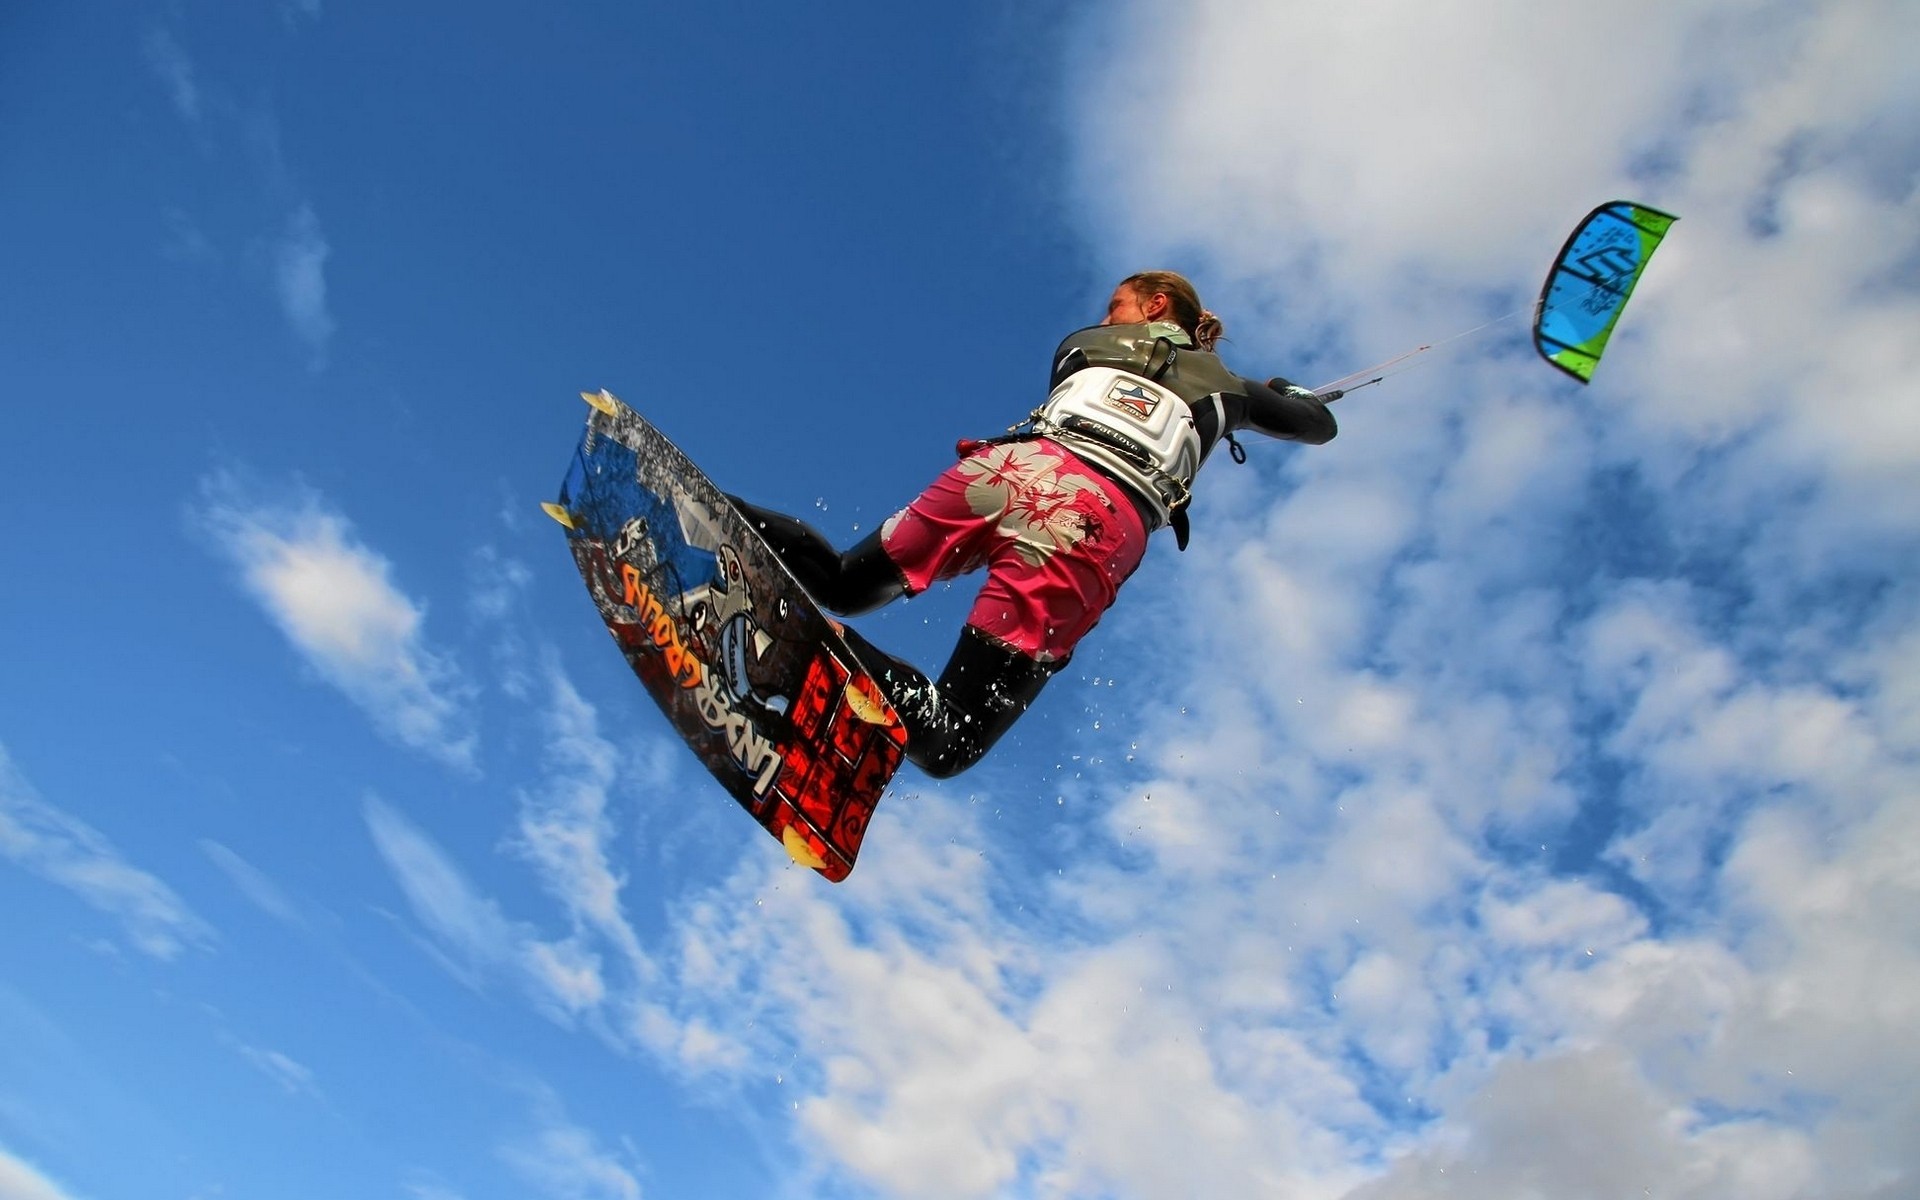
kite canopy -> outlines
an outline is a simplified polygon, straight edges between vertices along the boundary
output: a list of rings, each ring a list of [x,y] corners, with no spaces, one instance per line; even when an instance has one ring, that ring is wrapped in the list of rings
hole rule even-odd
[[[1536,310],[1534,330],[1535,346],[1549,362],[1584,383],[1589,382],[1623,308],[1648,261],[1676,217],[1636,203],[1617,200],[1594,209],[1570,235],[1547,278]]]

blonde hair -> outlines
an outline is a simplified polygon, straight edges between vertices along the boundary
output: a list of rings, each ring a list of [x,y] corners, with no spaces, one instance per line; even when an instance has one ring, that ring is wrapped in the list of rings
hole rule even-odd
[[[1193,284],[1182,275],[1169,271],[1144,271],[1127,277],[1121,284],[1132,289],[1143,302],[1154,294],[1165,294],[1170,302],[1172,320],[1191,336],[1201,349],[1210,351],[1224,335],[1224,326],[1219,318],[1203,307]]]

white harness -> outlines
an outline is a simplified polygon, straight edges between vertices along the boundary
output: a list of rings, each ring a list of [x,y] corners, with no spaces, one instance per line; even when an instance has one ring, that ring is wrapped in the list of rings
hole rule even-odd
[[[1152,380],[1112,367],[1087,367],[1073,373],[1055,387],[1045,404],[1030,415],[1033,432],[1069,443],[1074,453],[1104,468],[1134,489],[1153,509],[1159,525],[1164,525],[1191,500],[1189,488],[1200,465],[1201,445],[1190,405],[1176,393]]]

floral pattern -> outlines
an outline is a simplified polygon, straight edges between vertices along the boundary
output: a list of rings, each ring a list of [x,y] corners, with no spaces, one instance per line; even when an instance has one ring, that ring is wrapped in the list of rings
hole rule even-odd
[[[1015,551],[1029,564],[1038,566],[1060,551],[1076,546],[1094,532],[1108,502],[1100,486],[1080,473],[1061,473],[1066,461],[1046,446],[1033,442],[1018,442],[994,446],[963,461],[958,467],[966,481],[966,500],[976,516],[997,521],[996,530],[1014,543]]]

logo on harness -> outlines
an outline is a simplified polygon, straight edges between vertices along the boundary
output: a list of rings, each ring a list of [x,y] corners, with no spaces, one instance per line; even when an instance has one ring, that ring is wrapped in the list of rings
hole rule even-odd
[[[1135,465],[1150,468],[1155,462],[1151,449],[1116,429],[1094,420],[1069,414],[1060,423],[1060,427],[1064,432],[1089,438],[1119,452]]]
[[[1148,419],[1160,402],[1160,398],[1138,383],[1122,379],[1115,382],[1104,398],[1106,405],[1142,422]]]

